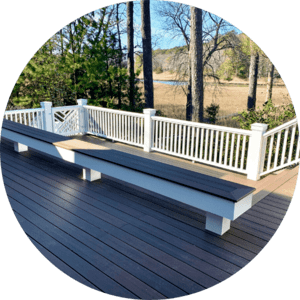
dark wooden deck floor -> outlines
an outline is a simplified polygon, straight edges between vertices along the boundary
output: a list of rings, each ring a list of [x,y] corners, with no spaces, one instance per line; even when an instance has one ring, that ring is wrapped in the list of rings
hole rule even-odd
[[[52,158],[31,150],[22,154],[14,152],[12,143],[2,139],[1,152],[1,160],[4,183],[12,207],[18,220],[29,238],[44,255],[56,266],[71,277],[88,286],[110,294],[131,298],[156,299],[179,297],[206,289],[230,277],[250,262],[270,240],[280,224],[290,204],[290,200],[283,195],[272,193],[256,204],[253,208],[233,222],[230,231],[219,237],[204,230],[205,213],[199,211],[191,210],[186,205],[176,206],[171,200],[115,180],[106,176],[98,181],[92,183],[81,180],[81,169],[74,165]]]

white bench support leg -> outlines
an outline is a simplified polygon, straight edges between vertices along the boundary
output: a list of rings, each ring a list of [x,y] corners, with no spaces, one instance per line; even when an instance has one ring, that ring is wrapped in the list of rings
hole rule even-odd
[[[219,235],[223,235],[224,233],[230,229],[230,222],[232,222],[228,219],[208,212],[206,214],[206,224],[205,229],[215,233]]]
[[[91,169],[85,168],[83,168],[83,178],[84,180],[93,181],[100,179],[101,179],[101,173],[97,171]]]
[[[28,151],[28,146],[24,145],[20,143],[14,142],[14,150],[17,152],[23,152]]]

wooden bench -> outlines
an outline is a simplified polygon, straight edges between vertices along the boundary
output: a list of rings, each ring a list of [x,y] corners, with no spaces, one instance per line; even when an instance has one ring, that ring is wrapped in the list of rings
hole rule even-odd
[[[101,173],[171,198],[202,210],[206,211],[206,229],[215,233],[221,235],[230,229],[230,222],[238,217],[250,208],[252,204],[252,196],[254,188],[242,185],[216,178],[152,160],[93,144],[30,127],[6,120],[3,120],[2,136],[14,142],[16,152],[27,151],[29,147],[76,164],[83,168],[83,178],[90,181],[96,180],[101,178]]]

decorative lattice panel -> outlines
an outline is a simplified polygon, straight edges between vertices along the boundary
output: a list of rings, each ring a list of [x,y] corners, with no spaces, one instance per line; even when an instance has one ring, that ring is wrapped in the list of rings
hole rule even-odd
[[[77,109],[69,109],[61,110],[61,109],[56,111],[52,109],[53,113],[53,132],[59,134],[67,136],[70,135],[74,135],[80,133],[79,120],[79,110]]]

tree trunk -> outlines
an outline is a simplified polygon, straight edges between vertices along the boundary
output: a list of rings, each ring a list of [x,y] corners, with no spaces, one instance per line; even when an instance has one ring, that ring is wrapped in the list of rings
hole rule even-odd
[[[134,89],[134,76],[135,78],[134,69],[134,38],[133,17],[133,5],[134,5],[132,1],[128,2],[127,3],[127,40],[128,54],[127,65],[129,77],[129,101],[131,106],[133,107],[135,106]]]
[[[75,53],[74,39],[72,31],[72,24],[74,25],[74,23],[71,23],[68,25],[69,31],[70,40],[69,42],[71,46],[73,61],[74,65],[76,64]],[[75,93],[75,102],[78,99],[77,94],[77,81],[76,70],[73,66],[73,84],[75,88],[74,95]]]
[[[118,36],[119,50],[118,65],[119,69],[118,82],[118,105],[117,103],[118,108],[121,108],[121,100],[122,102],[121,95],[121,82],[120,84],[121,77],[120,79],[121,75],[120,74],[122,66],[122,51],[121,38],[120,29],[119,22],[120,24],[119,17],[119,5],[121,4],[117,4],[116,7],[116,12],[117,30]]]
[[[150,0],[140,0],[141,8],[141,27],[143,47],[143,64],[144,80],[144,84],[145,108],[154,108],[153,93],[153,83],[152,60],[152,56],[151,33],[150,10]]]
[[[61,28],[60,32],[60,36],[61,48],[61,56],[65,55],[64,54],[63,38],[63,32]]]
[[[188,67],[187,74],[188,72],[187,86],[187,95],[186,112],[186,120],[191,121],[192,117],[192,98],[191,81],[191,61],[189,47],[188,45],[189,56],[188,59]]]
[[[249,72],[249,85],[248,100],[247,107],[248,111],[253,110],[255,110],[256,106],[256,97],[257,83],[258,73],[259,57],[259,53],[256,51],[251,51],[250,69]]]
[[[270,62],[268,74],[267,91],[265,104],[270,100],[272,99],[272,95],[273,81],[274,69],[274,65]]]
[[[191,6],[191,28],[190,51],[190,56],[191,78],[192,104],[192,108],[191,117],[192,121],[197,122],[203,122],[203,102],[204,98],[203,83],[203,53],[202,30],[202,10]]]

